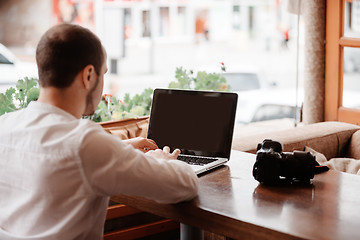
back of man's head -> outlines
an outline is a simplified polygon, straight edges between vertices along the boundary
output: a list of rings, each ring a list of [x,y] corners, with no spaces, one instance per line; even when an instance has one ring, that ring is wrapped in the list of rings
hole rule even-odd
[[[104,52],[99,38],[89,30],[78,25],[66,24],[60,24],[49,29],[42,37],[36,49],[36,58],[39,74],[39,82],[42,87],[48,87],[65,88],[71,85],[76,75],[85,67],[90,64],[94,66],[96,73],[99,74],[104,60]]]

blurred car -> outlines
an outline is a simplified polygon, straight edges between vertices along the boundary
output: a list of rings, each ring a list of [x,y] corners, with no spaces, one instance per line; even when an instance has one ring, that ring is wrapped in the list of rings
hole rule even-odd
[[[227,83],[231,86],[231,90],[236,92],[240,91],[253,90],[260,89],[262,84],[260,81],[259,77],[256,73],[246,72],[231,73],[227,72],[222,74],[226,79]]]
[[[296,102],[296,94],[295,89],[284,89],[278,88],[276,82],[270,82],[258,71],[254,67],[239,71],[228,71],[222,74],[226,79],[228,85],[230,85],[231,91],[238,93],[238,99],[236,119],[236,123],[246,123],[276,119],[289,118],[300,120],[300,112],[303,96],[302,91],[298,93],[298,98]]]
[[[4,93],[7,89],[11,87],[15,87],[18,80],[27,77],[38,78],[37,67],[35,63],[31,62],[24,62],[19,60],[10,50],[0,43],[0,93]]]
[[[239,124],[277,119],[282,119],[286,118],[295,120],[299,123],[302,119],[302,112],[301,112],[304,99],[304,89],[299,89],[297,93],[295,88],[280,88],[273,82],[268,82],[266,78],[255,68],[247,67],[237,71],[232,70],[221,74],[226,78],[226,79],[232,91],[238,93],[238,100],[236,118],[236,123]],[[344,107],[360,109],[360,102],[358,86],[354,84],[357,79],[358,75],[355,75],[352,83],[347,87],[350,89],[344,89],[342,103]]]
[[[277,119],[290,118],[299,121],[301,117],[300,111],[303,100],[303,90],[299,91],[297,99],[295,89],[285,88],[279,88],[276,82],[268,79],[266,75],[261,72],[256,66],[248,65],[239,67],[227,66],[226,72],[219,73],[225,78],[227,83],[230,87],[230,91],[238,93],[238,98],[236,118],[236,124],[244,124],[254,122]],[[199,69],[209,72],[214,72],[215,67],[204,67]]]
[[[276,83],[270,83],[266,82],[263,77],[261,77],[259,73],[255,71],[228,72],[230,71],[222,73],[220,74],[225,77],[226,80],[228,85],[230,85],[232,91],[236,92],[254,90],[260,89],[277,86],[276,85]]]
[[[299,122],[301,115],[300,111],[303,101],[303,90],[299,91],[296,98],[296,90],[288,88],[270,88],[264,89],[238,92],[238,103],[236,117],[236,123],[246,123],[269,120],[277,119],[290,118],[295,119]]]

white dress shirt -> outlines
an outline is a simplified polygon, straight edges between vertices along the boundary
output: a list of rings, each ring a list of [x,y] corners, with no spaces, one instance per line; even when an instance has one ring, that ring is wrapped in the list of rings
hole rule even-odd
[[[155,159],[146,155],[123,142],[118,138],[107,133],[98,125],[88,120],[78,119],[66,112],[51,105],[32,101],[26,109],[3,115],[0,119],[0,240],[21,239],[102,239],[105,218],[109,197],[118,194],[141,196],[162,203],[175,203],[193,198],[197,195],[198,187],[198,181],[197,177],[188,165],[176,160],[169,160]]]

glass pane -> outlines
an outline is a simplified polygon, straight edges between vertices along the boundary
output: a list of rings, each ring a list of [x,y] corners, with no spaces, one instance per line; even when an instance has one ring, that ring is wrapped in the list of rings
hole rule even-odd
[[[151,33],[150,28],[150,16],[149,11],[145,10],[146,11],[142,11],[142,37],[150,37]]]
[[[345,10],[344,27],[344,35],[348,37],[360,37],[360,0],[356,0],[348,1],[349,0],[345,1],[345,7],[344,12]]]
[[[0,64],[14,64],[10,61],[4,56],[0,53]]]
[[[186,9],[185,7],[178,7],[178,19],[176,28],[178,31],[178,35],[185,35],[187,30],[186,28],[187,24],[187,20]]]
[[[304,15],[299,16],[288,10],[288,0],[179,0],[175,1],[125,0],[109,1],[93,0],[51,1],[54,2],[66,2],[70,11],[62,11],[57,4],[58,11],[53,11],[51,4],[47,7],[41,5],[51,20],[56,18],[56,23],[66,22],[89,26],[88,21],[83,20],[82,15],[87,12],[93,31],[100,36],[108,53],[107,63],[109,70],[105,78],[104,94],[110,94],[116,97],[117,110],[110,112],[115,118],[148,115],[150,110],[151,94],[154,88],[167,88],[171,85],[180,88],[221,91],[219,90],[229,90],[237,92],[239,97],[236,122],[239,126],[256,121],[278,118],[285,118],[293,123],[296,106],[301,106],[303,100],[304,44],[305,37]],[[25,31],[31,38],[18,39],[16,30],[2,34],[10,45],[17,49],[17,53],[22,57],[35,52],[27,49],[28,44],[33,50],[42,34],[35,30],[37,22],[30,22]],[[11,24],[11,14],[4,15],[4,24]],[[110,10],[118,17],[110,21],[107,14]],[[355,6],[357,1],[346,1]],[[298,85],[298,95],[293,93]],[[109,24],[95,24],[105,22],[109,19]],[[299,77],[297,73],[297,61],[299,65]],[[0,60],[0,67],[6,67]],[[281,120],[280,127],[285,126]],[[29,58],[36,59],[32,54]],[[273,131],[273,127],[267,129]]]
[[[170,32],[169,29],[170,17],[169,16],[169,7],[160,7],[160,13],[159,30],[159,35],[162,36],[168,36]]]
[[[299,28],[297,15],[287,11],[287,1],[227,1],[208,0],[209,4],[198,4],[199,0],[189,0],[187,1],[164,1],[150,8],[142,3],[147,1],[134,2],[131,18],[133,30],[131,37],[125,41],[126,57],[121,59],[120,75],[109,75],[109,89],[120,99],[124,99],[127,92],[132,98],[136,94],[142,94],[146,88],[166,88],[170,86],[178,88],[210,89],[209,87],[229,89],[238,93],[239,97],[236,123],[240,125],[262,120],[286,118],[289,122],[293,121],[297,106],[301,106],[303,99],[303,82],[304,58],[303,51],[305,30],[303,23],[303,16],[300,15]],[[152,16],[149,20],[145,21],[149,16],[143,16],[143,23],[153,35],[147,39],[139,35],[139,9]],[[226,84],[219,84],[213,75],[198,74],[202,71],[210,74],[215,73],[222,76],[226,79]],[[299,83],[296,82],[297,45],[299,48]],[[299,86],[298,100],[294,94],[296,86]],[[297,44],[298,34],[300,43]],[[191,82],[194,77],[197,81]]]
[[[344,50],[344,62],[343,85],[343,107],[356,108],[360,109],[360,48],[353,48],[345,47]]]
[[[265,104],[261,106],[260,106],[257,111],[256,111],[252,120],[254,122],[270,120],[288,118],[295,118],[295,110],[295,106],[284,105],[274,104]],[[300,116],[300,107],[296,107],[297,111],[297,115],[296,116]]]
[[[259,89],[261,88],[258,76],[256,73],[243,73],[239,72],[237,73],[222,73],[226,80],[227,84],[231,85],[230,86],[231,91],[242,91]]]

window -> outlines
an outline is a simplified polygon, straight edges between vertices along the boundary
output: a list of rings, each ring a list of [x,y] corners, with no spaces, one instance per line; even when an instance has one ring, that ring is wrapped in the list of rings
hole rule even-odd
[[[233,8],[233,14],[232,19],[233,17],[232,21],[233,29],[239,30],[240,28],[240,21],[241,23],[240,14],[240,6],[238,5],[234,5]]]
[[[186,34],[187,19],[186,18],[186,8],[184,7],[179,7],[177,8],[178,18],[178,24],[177,28],[181,36],[182,35]]]
[[[161,36],[168,36],[169,34],[169,26],[170,20],[169,7],[160,7],[160,11],[159,34]]]
[[[360,35],[360,0],[339,0],[337,1],[327,1],[326,37],[326,58],[325,81],[325,121],[333,120],[352,123],[360,125]]]
[[[124,11],[124,34],[125,39],[128,39],[132,37],[132,29],[133,27],[131,21],[132,16],[132,12],[130,8],[125,8]]]
[[[144,10],[143,12],[142,10],[142,36],[145,37],[150,37],[151,34],[150,29],[150,14],[148,10]]]

